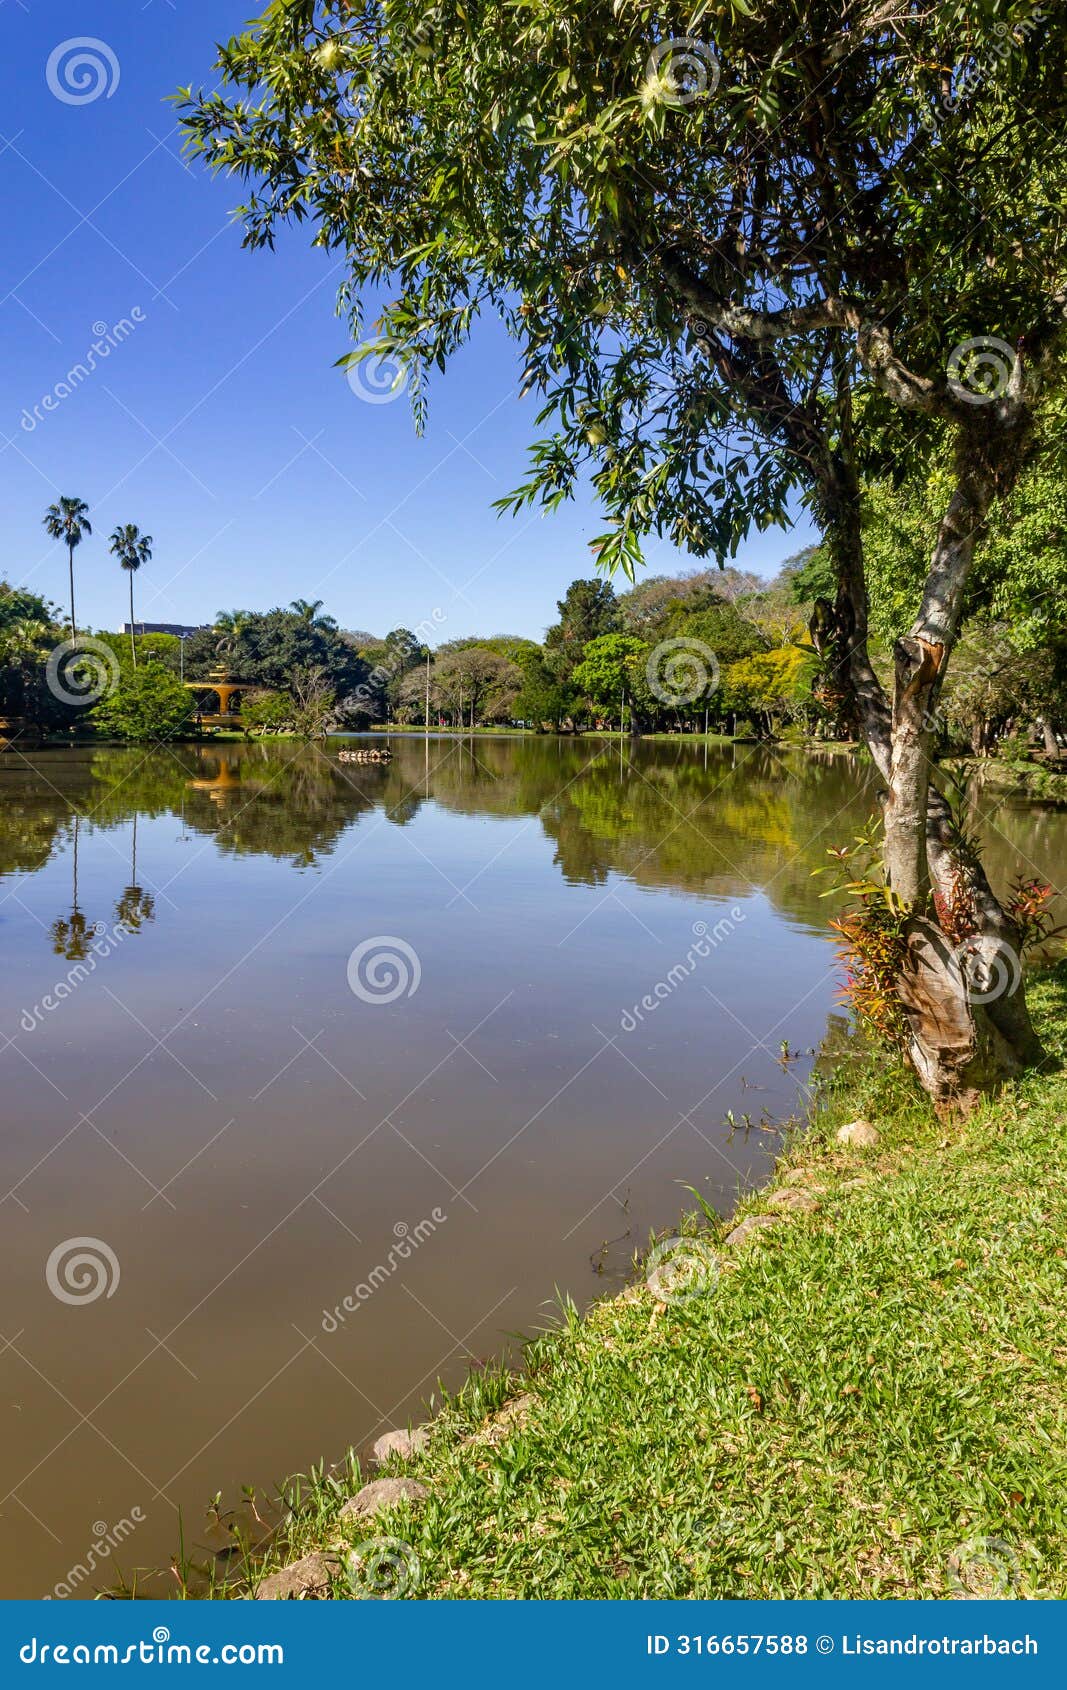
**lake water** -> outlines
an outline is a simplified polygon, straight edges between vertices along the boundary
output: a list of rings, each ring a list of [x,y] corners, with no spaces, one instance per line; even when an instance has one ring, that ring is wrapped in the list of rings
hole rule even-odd
[[[835,1009],[836,970],[816,868],[871,812],[871,779],[854,760],[700,744],[397,736],[390,766],[342,765],[337,745],[54,751],[0,758],[0,1026],[5,1110],[0,1155],[5,1297],[0,1333],[0,1596],[88,1595],[122,1572],[167,1565],[182,1516],[188,1548],[201,1559],[221,1542],[204,1505],[221,1489],[225,1502],[421,1415],[438,1379],[454,1388],[470,1367],[551,1318],[557,1292],[582,1303],[622,1280],[651,1229],[670,1226],[695,1184],[720,1211],[768,1172],[781,1122],[804,1107],[812,1060]],[[981,823],[995,885],[1019,868],[1051,876],[1064,859],[1065,815],[998,801]],[[106,1537],[120,1543],[88,1578],[70,1572]]]

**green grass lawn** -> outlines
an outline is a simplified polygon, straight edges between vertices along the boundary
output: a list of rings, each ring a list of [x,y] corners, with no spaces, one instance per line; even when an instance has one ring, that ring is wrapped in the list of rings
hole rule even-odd
[[[1067,1595],[1067,1076],[1025,1079],[963,1123],[937,1121],[918,1093],[883,1063],[838,1081],[812,1126],[789,1144],[773,1185],[747,1199],[738,1215],[776,1212],[774,1191],[805,1191],[818,1207],[780,1211],[777,1224],[735,1247],[721,1241],[731,1224],[690,1217],[682,1228],[717,1263],[705,1292],[682,1302],[658,1300],[643,1279],[531,1344],[523,1378],[482,1374],[437,1414],[428,1452],[388,1470],[422,1479],[431,1495],[345,1527],[336,1518],[360,1478],[312,1476],[293,1487],[294,1527],[261,1571],[324,1547],[340,1554],[335,1596],[353,1594],[345,1566],[354,1549],[360,1578],[401,1576],[399,1593],[415,1598],[950,1597]],[[1067,966],[1035,983],[1031,997],[1050,1048],[1061,1059],[1067,1046]],[[834,1131],[844,1121],[863,1114],[882,1134],[873,1150],[843,1148]],[[398,1540],[376,1574],[382,1536]]]

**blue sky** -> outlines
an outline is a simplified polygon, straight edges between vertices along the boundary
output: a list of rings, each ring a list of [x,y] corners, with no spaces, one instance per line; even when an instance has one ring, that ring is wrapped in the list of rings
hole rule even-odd
[[[105,539],[117,522],[136,522],[155,538],[155,557],[138,578],[139,614],[149,620],[208,621],[218,609],[322,597],[343,626],[376,631],[433,620],[440,639],[505,630],[540,637],[570,579],[591,572],[587,541],[603,526],[592,499],[550,516],[496,517],[490,504],[523,478],[533,403],[519,401],[516,351],[493,323],[432,387],[429,429],[417,439],[404,396],[386,404],[361,401],[334,363],[351,345],[333,306],[339,271],[297,230],[273,254],[245,252],[229,216],[240,188],[183,162],[169,95],[179,84],[209,80],[214,43],[245,23],[256,0],[0,0],[0,158],[6,215],[0,267],[0,312],[5,350],[0,418],[1,574],[65,603],[66,556],[40,525],[45,506],[62,491],[88,500],[95,529],[78,556],[79,619],[101,628],[123,621],[125,581]],[[812,534],[804,520],[791,532],[758,536],[737,561],[766,574]],[[112,350],[62,399],[55,391],[101,334],[126,321]],[[70,49],[57,56],[49,85],[49,62],[63,44],[91,37],[103,80],[80,85]],[[649,569],[661,572],[694,565],[666,544],[649,545]],[[90,86],[109,89],[90,100],[69,99]]]

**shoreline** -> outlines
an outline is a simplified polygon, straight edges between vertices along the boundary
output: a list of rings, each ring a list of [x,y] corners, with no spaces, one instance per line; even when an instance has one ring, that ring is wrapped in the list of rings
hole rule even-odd
[[[206,1595],[351,1599],[379,1594],[415,1599],[1062,1596],[1067,1588],[1067,1551],[1060,1510],[1067,1440],[1067,1372],[1061,1338],[1067,1319],[1063,1240],[1067,1227],[1067,1079],[1063,1070],[1026,1076],[964,1121],[940,1122],[906,1074],[852,1052],[825,1081],[814,1116],[787,1140],[768,1185],[743,1196],[730,1217],[685,1215],[676,1238],[655,1242],[636,1283],[579,1311],[565,1306],[557,1327],[527,1344],[521,1370],[475,1373],[410,1440],[395,1434],[394,1451],[362,1473],[354,1451],[336,1469],[318,1468],[284,1487],[290,1522],[242,1579],[219,1582]],[[1067,1056],[1067,963],[1035,979],[1030,996],[1053,1058]]]

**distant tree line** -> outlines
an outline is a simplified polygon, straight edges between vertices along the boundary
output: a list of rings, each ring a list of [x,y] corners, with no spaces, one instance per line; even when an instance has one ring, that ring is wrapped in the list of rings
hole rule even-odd
[[[81,631],[38,595],[0,582],[0,712],[12,730],[53,736],[88,731],[137,742],[191,736],[217,705],[209,690],[212,674],[243,684],[238,723],[247,733],[317,738],[331,731],[427,725],[452,729],[523,727],[536,732],[723,733],[769,740],[847,738],[848,726],[810,630],[832,586],[832,568],[822,549],[810,546],[788,558],[769,582],[734,567],[646,577],[621,593],[602,577],[573,580],[542,643],[517,635],[457,638],[431,646],[434,628],[394,629],[384,637],[341,629],[320,601],[294,600],[287,608],[219,610],[213,625],[188,636]],[[937,720],[942,752],[1058,759],[1067,718],[1067,492],[1050,469],[1026,483],[1016,511],[1012,554],[976,571],[971,610]],[[895,635],[908,624],[922,582],[932,501],[922,485],[873,486],[867,501],[868,551],[874,583],[871,648],[875,668],[889,674]],[[151,556],[151,540],[131,526],[114,534],[111,549],[130,573]],[[54,652],[74,646],[56,683]],[[84,703],[77,697],[81,657],[87,665]]]

